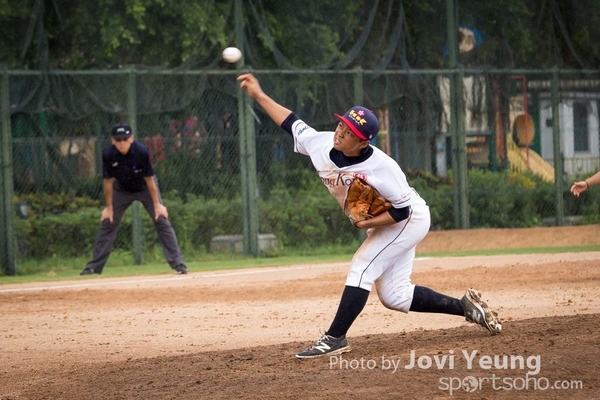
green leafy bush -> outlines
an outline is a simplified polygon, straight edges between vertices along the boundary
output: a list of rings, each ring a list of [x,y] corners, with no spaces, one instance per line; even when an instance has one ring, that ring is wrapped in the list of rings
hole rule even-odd
[[[506,172],[498,173],[485,170],[470,170],[468,176],[468,180],[470,212],[470,223],[472,227],[485,228],[510,228],[539,226],[541,219],[535,208],[535,200],[532,195],[537,183],[524,176]]]
[[[282,186],[278,186],[271,193],[270,200],[261,202],[260,210],[261,232],[272,232],[276,234],[284,246],[295,247],[312,247],[324,244],[347,244],[358,238],[358,230],[352,226],[341,210],[338,204],[319,181],[320,187],[310,190],[291,191]]]
[[[99,209],[85,208],[75,213],[66,212],[59,214],[35,215],[27,219],[20,219],[16,220],[17,240],[20,256],[28,258],[44,258],[56,256],[73,257],[88,253],[91,255],[91,250],[99,222]]]

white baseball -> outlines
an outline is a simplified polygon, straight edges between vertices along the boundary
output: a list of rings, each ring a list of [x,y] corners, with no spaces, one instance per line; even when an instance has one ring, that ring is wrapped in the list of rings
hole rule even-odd
[[[231,63],[236,63],[242,58],[242,54],[241,50],[236,47],[229,47],[224,49],[222,53],[222,57],[226,62]]]

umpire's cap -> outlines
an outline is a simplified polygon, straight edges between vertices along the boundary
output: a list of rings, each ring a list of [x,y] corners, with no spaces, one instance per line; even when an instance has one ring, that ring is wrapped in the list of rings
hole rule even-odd
[[[361,140],[370,140],[374,138],[379,131],[379,122],[373,111],[361,106],[354,106],[343,115],[333,114],[339,119],[345,123]]]
[[[111,136],[114,138],[128,138],[132,136],[132,130],[129,124],[127,123],[118,123],[113,126],[111,132]]]

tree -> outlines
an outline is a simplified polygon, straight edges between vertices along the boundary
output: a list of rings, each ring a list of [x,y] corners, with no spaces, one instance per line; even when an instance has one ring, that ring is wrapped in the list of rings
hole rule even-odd
[[[225,18],[231,11],[232,1],[158,0],[102,0],[95,2],[73,2],[69,0],[54,0],[50,2],[34,0],[8,4],[6,0],[0,3],[0,31],[8,40],[1,45],[2,61],[15,68],[42,68],[46,67],[68,69],[117,68],[123,65],[136,64],[149,66],[172,67],[181,65],[194,53],[206,53],[213,48],[221,48],[226,44],[230,35],[225,28]],[[12,54],[22,54],[19,59]]]
[[[438,68],[446,66],[446,2],[439,0],[307,0],[300,2],[293,0],[121,0],[101,0],[90,2],[63,0],[0,0],[0,62],[12,68],[29,69],[90,69],[119,68],[126,65],[166,68],[213,68],[218,65],[221,48],[236,44],[234,13],[236,4],[242,4],[245,59],[255,68],[309,68],[332,69]],[[462,0],[458,2],[458,23],[481,32],[482,41],[472,50],[460,55],[462,65],[507,68],[541,67],[592,68],[600,64],[600,1],[594,0],[499,0],[493,2]]]

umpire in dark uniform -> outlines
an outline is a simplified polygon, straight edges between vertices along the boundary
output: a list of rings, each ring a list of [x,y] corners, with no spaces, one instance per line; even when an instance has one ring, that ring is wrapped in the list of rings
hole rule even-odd
[[[162,202],[155,175],[152,167],[148,150],[144,145],[135,141],[131,126],[126,123],[120,123],[112,127],[111,134],[112,145],[105,148],[102,154],[103,178],[103,188],[106,204],[101,214],[101,223],[94,245],[93,258],[85,267],[80,275],[101,274],[111,252],[123,214],[130,205],[136,200],[142,203],[154,222],[166,260],[174,271],[179,274],[187,274],[188,270],[182,259],[182,254],[173,228],[168,218],[168,212]]]

